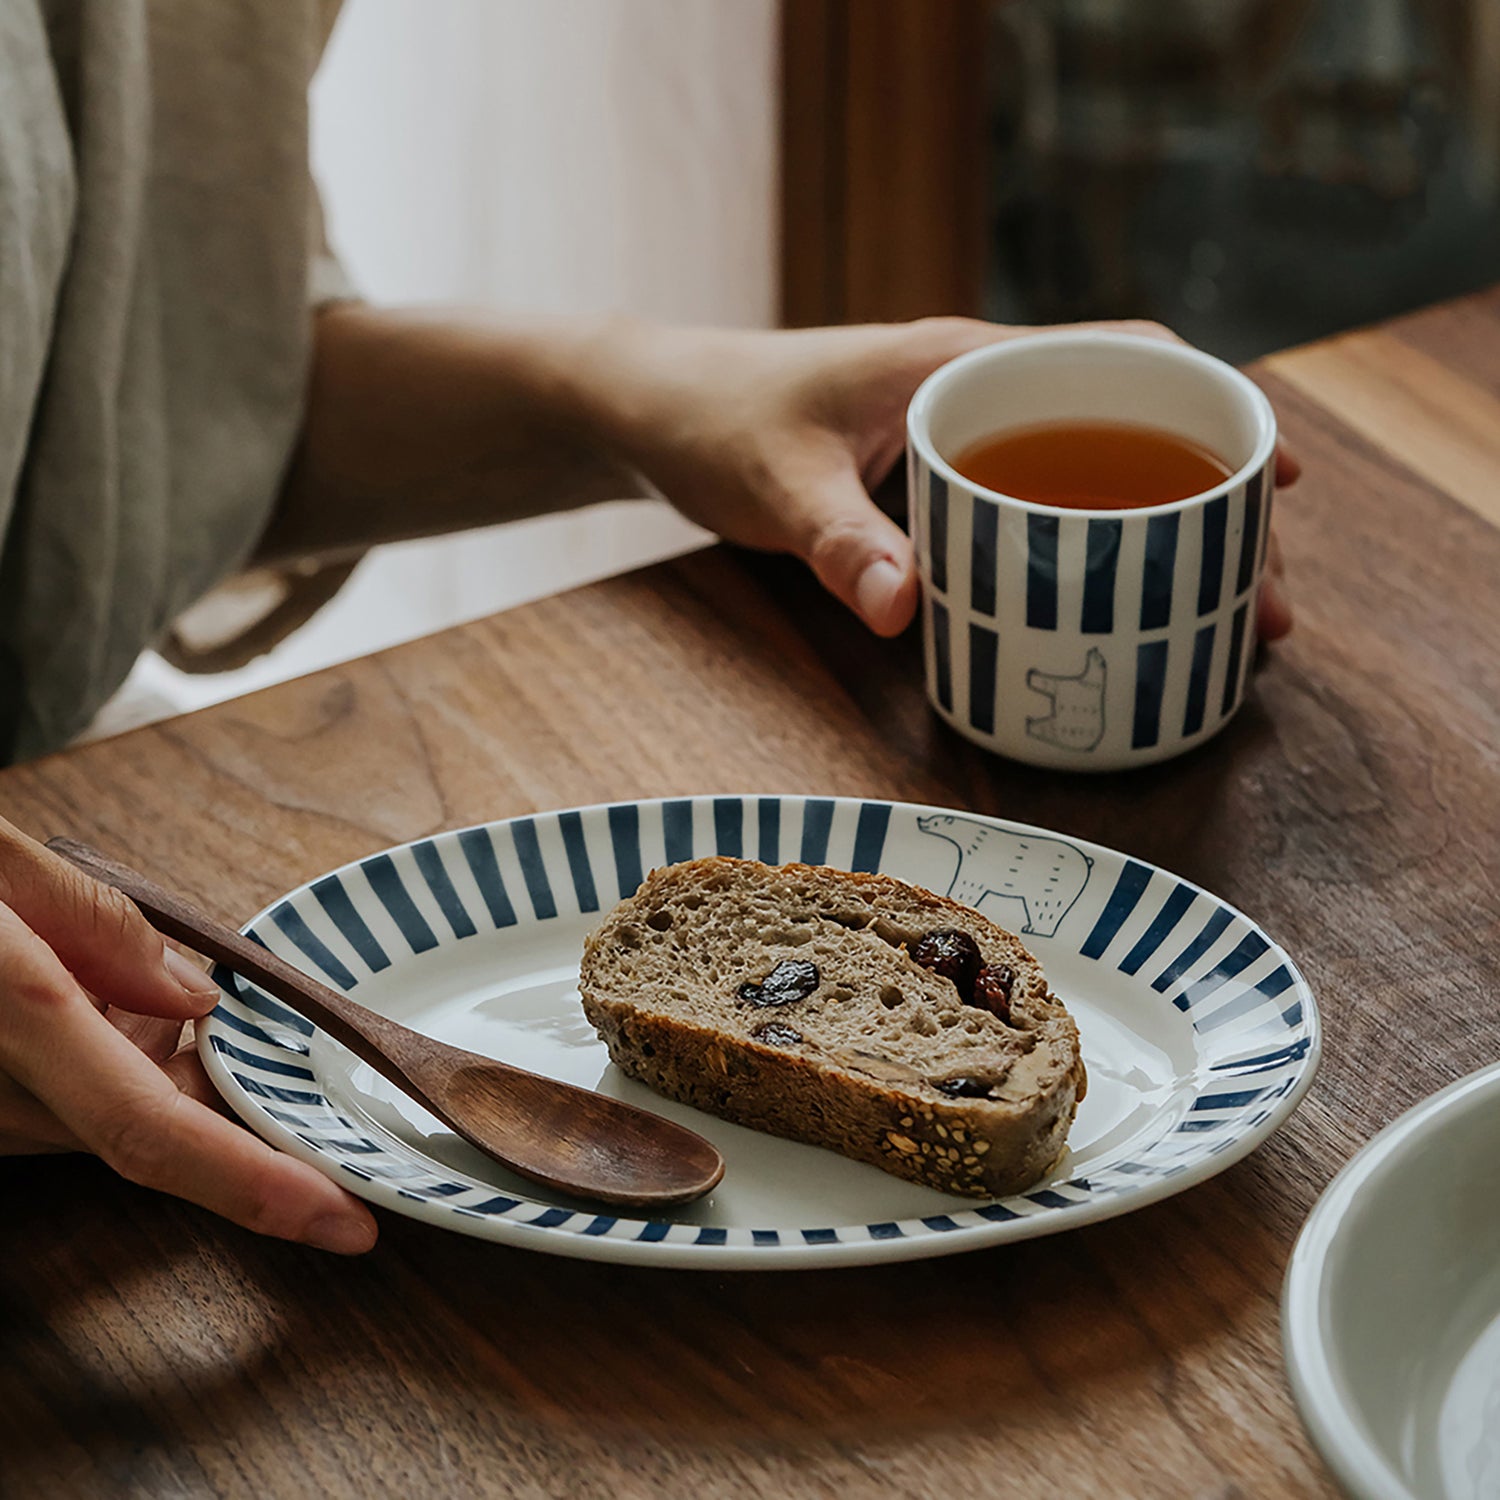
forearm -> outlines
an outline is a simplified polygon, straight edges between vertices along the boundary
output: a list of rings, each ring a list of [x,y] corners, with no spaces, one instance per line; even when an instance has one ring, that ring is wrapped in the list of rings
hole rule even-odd
[[[433,535],[639,493],[639,483],[608,454],[582,394],[583,379],[610,327],[604,320],[554,319],[523,321],[374,309],[353,303],[332,305],[318,313],[304,429],[276,510],[253,560],[260,565],[352,554],[380,543]]]

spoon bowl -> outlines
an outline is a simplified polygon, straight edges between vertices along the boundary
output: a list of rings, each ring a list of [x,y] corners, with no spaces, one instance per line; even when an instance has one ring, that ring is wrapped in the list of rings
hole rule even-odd
[[[521,1176],[572,1196],[614,1206],[654,1209],[699,1199],[721,1181],[725,1165],[716,1147],[695,1132],[633,1105],[443,1043],[353,1002],[146,877],[78,841],[54,837],[47,847],[95,878],[124,892],[158,931],[235,972],[313,1022],[473,1146]]]

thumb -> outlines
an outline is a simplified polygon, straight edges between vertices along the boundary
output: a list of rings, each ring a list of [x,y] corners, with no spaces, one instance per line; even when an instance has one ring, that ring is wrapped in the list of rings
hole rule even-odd
[[[82,987],[105,1002],[135,1013],[182,1019],[204,1015],[216,1004],[219,991],[207,974],[167,946],[125,895],[96,881],[0,819],[0,898],[57,956]]]
[[[874,505],[851,465],[800,491],[793,550],[807,562],[825,588],[857,614],[877,635],[896,636],[911,622],[918,604],[919,586],[912,545],[907,535]]]

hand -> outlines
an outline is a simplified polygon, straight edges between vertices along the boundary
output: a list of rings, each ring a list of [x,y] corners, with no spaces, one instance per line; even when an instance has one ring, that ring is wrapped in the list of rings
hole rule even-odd
[[[163,942],[125,897],[89,878],[0,818],[0,1155],[90,1150],[132,1182],[187,1198],[250,1229],[344,1253],[367,1251],[377,1238],[374,1220],[365,1206],[306,1164],[281,1154],[209,1107],[215,1093],[192,1047],[179,1047],[184,1024],[213,1010],[219,992],[206,974]]]
[[[827,588],[881,635],[896,635],[911,622],[920,590],[911,540],[868,497],[905,451],[905,410],[918,385],[937,367],[972,348],[1035,331],[958,318],[931,318],[908,324],[781,332],[680,329],[621,322],[602,337],[591,364],[593,422],[609,442],[689,518],[739,544],[801,556]],[[1258,612],[1262,639],[1276,639],[1291,629],[1291,614],[1281,589],[1281,556],[1274,546]],[[1160,324],[1119,323],[1095,326],[1173,338]],[[1278,452],[1277,483],[1292,484],[1300,469],[1292,458]]]

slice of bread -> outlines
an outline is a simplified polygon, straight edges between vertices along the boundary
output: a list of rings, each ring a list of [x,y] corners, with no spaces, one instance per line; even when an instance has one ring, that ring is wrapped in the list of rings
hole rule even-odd
[[[620,1068],[664,1095],[747,1126],[834,1150],[943,1191],[980,1196],[1005,1195],[1033,1185],[1060,1157],[1085,1081],[1076,1026],[1019,940],[970,908],[886,876],[795,864],[779,867],[719,856],[658,869],[587,939],[579,983],[585,1011]],[[970,963],[942,964],[953,980],[913,959],[913,949],[936,932],[919,953],[967,948]],[[976,1004],[975,961],[985,964]]]

